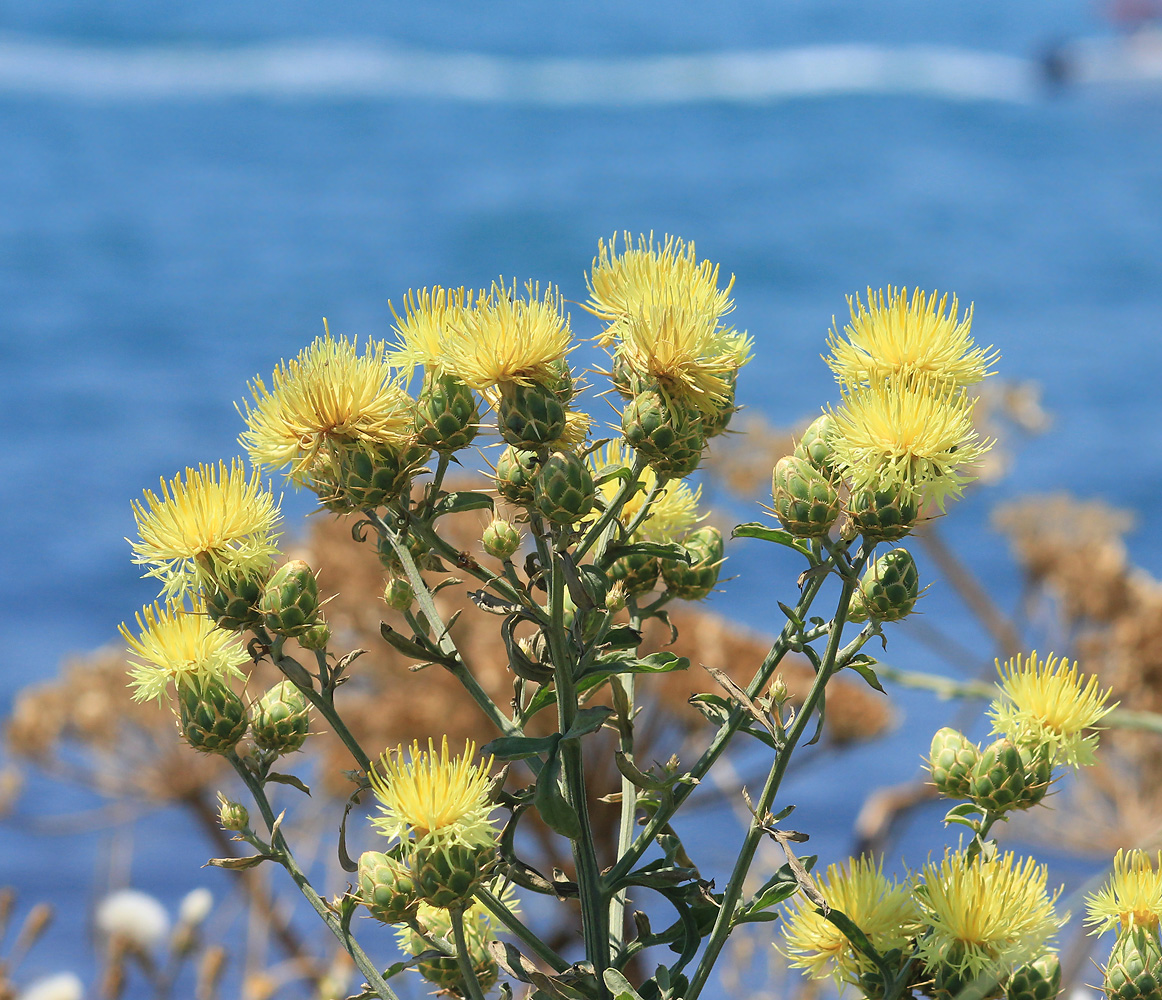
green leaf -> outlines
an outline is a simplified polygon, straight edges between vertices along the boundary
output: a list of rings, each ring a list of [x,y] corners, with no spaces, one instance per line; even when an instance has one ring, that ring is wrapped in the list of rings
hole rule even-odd
[[[559,732],[543,737],[529,737],[519,736],[501,737],[492,741],[481,748],[481,754],[495,757],[501,760],[518,760],[549,753],[554,753],[561,738]]]
[[[560,786],[560,779],[562,766],[558,749],[554,748],[537,778],[533,801],[542,819],[552,830],[572,840],[578,840],[581,836],[581,826],[577,812],[565,797]]]
[[[294,775],[271,772],[265,777],[265,782],[274,782],[292,786],[310,796],[311,793],[309,787],[300,779]]]
[[[662,673],[688,669],[690,665],[689,659],[665,651],[652,653],[640,658],[614,653],[604,655],[598,659],[597,663],[582,673],[579,678],[587,678],[593,675],[600,675],[601,680],[614,674],[641,674]]]
[[[254,856],[239,858],[210,858],[205,866],[213,866],[231,870],[244,870],[252,868],[268,860],[276,860],[272,855],[260,854]]]
[[[640,555],[653,556],[660,559],[691,564],[691,556],[682,545],[675,543],[651,542],[635,542],[630,544],[612,545],[605,550],[605,560],[611,563],[622,557],[630,555]]]
[[[494,509],[494,498],[488,494],[484,493],[467,491],[455,491],[442,496],[435,505],[433,511],[433,519],[446,514],[482,509]]]
[[[796,538],[787,531],[771,527],[758,522],[751,522],[738,525],[732,530],[732,538],[755,538],[775,543],[790,548],[813,560],[810,548],[805,541]]]
[[[382,636],[391,646],[406,656],[425,662],[444,662],[445,658],[441,658],[440,654],[422,646],[395,630],[385,622],[381,622],[380,631]]]
[[[642,632],[625,625],[610,628],[602,643],[602,647],[606,647],[612,650],[627,649],[636,649],[642,640]]]
[[[861,676],[870,687],[886,696],[886,692],[882,687],[872,666],[876,662],[869,657],[861,655],[852,658],[847,667],[853,670]]]
[[[606,706],[594,706],[578,710],[573,722],[566,733],[561,736],[562,740],[576,739],[600,729],[605,722],[613,713],[613,709]]]
[[[605,985],[613,995],[613,1000],[643,1000],[639,993],[635,990],[622,973],[614,969],[606,969],[603,974]]]

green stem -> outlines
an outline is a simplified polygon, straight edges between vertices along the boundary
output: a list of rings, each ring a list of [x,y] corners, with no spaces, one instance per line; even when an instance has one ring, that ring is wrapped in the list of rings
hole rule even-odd
[[[272,832],[271,848],[278,852],[280,862],[290,875],[302,894],[352,958],[369,985],[382,1000],[399,1000],[398,996],[391,988],[355,939],[342,926],[336,915],[321,898],[297,863],[281,830],[275,831],[276,819],[269,801],[261,784],[235,753],[231,752],[226,757],[246,785],[261,812],[268,829]]]
[[[620,513],[625,504],[637,489],[639,479],[647,464],[641,456],[637,456],[631,469],[631,476],[624,480],[621,487],[599,517],[589,529],[574,550],[573,557],[578,564],[607,527]]]
[[[630,523],[625,529],[623,534],[626,539],[632,540],[634,534],[649,516],[653,504],[664,490],[669,479],[658,477],[649,491],[643,503]]]
[[[474,890],[474,894],[480,903],[502,922],[507,928],[524,942],[530,949],[556,972],[565,972],[570,966],[515,915],[512,911],[502,900],[487,889],[482,886]]]
[[[454,908],[449,910],[456,952],[456,959],[470,1000],[484,1000],[484,993],[477,978],[473,967],[464,929],[463,910],[459,908]]]
[[[637,786],[623,775],[621,781],[621,799],[617,854],[619,859],[626,853],[633,839],[637,802]],[[625,928],[625,909],[627,901],[627,890],[623,889],[612,896],[609,906],[610,941],[614,949],[620,948],[624,942]],[[632,756],[633,748],[632,730],[635,699],[635,676],[627,673],[620,678],[628,705],[628,715],[620,742],[622,752]],[[638,627],[640,622],[631,621],[631,627]]]
[[[777,754],[724,893],[719,913],[684,1000],[697,1000],[731,931],[735,912],[753,857],[765,833],[763,827],[792,755],[810,720],[836,667],[842,633],[858,574],[867,558],[869,547],[861,547],[852,575],[846,575],[823,661],[808,695],[787,733],[785,743]]]

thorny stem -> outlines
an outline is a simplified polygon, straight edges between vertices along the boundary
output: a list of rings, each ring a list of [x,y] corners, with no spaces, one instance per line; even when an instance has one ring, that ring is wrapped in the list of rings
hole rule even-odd
[[[484,994],[473,968],[464,928],[463,910],[457,907],[449,910],[456,952],[456,959],[470,1000],[484,1000]]]
[[[843,628],[857,581],[856,577],[870,554],[871,547],[865,543],[861,548],[854,567],[856,571],[845,578],[824,657],[808,695],[788,730],[782,747],[777,753],[725,891],[719,913],[684,1000],[697,1000],[732,929],[735,912],[753,857],[765,833],[766,819],[797,743],[805,731],[823,694],[826,685],[836,668]]]
[[[278,859],[312,907],[352,958],[369,985],[382,1000],[400,1000],[355,939],[342,926],[336,915],[321,898],[297,863],[281,830],[275,830],[276,819],[269,801],[261,784],[236,753],[231,752],[226,757],[246,785],[261,812],[268,829],[272,832],[271,847],[278,855]]]
[[[474,894],[480,903],[502,922],[508,929],[518,937],[540,958],[556,972],[565,972],[570,965],[565,961],[518,918],[502,900],[486,888],[481,886],[474,889]]]

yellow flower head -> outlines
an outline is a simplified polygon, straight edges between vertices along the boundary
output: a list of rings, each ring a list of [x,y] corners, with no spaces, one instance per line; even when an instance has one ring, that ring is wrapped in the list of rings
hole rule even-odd
[[[418,743],[413,743],[406,762],[402,746],[381,756],[381,770],[372,769],[369,778],[383,814],[372,821],[379,832],[390,838],[414,837],[417,843],[442,844],[454,843],[483,846],[495,839],[496,831],[489,817],[495,807],[489,800],[491,758],[481,764],[472,763],[476,745],[468,741],[461,756],[450,757],[445,736],[438,754],[429,738],[427,751],[421,751]]]
[[[965,469],[973,467],[992,446],[992,440],[981,441],[972,422],[973,400],[959,390],[941,391],[926,379],[909,386],[880,382],[845,393],[840,408],[829,411],[833,421],[832,447],[835,460],[852,481],[853,489],[898,490],[903,498],[917,501],[928,498],[942,510],[947,499],[961,495],[964,485],[977,477]]]
[[[682,399],[706,413],[713,413],[729,401],[734,377],[741,366],[749,361],[752,341],[746,334],[720,326],[715,314],[694,306],[687,296],[649,302],[615,326],[619,342],[615,352],[630,371],[648,383],[659,382],[667,392]]]
[[[389,363],[385,360],[383,342],[369,343],[361,355],[353,342],[345,338],[333,339],[328,335],[317,339],[293,360],[280,365],[274,371],[269,392],[259,376],[250,385],[255,404],[245,403],[245,418],[249,429],[239,437],[255,465],[280,468],[290,464],[290,477],[300,485],[308,480],[315,461],[347,446],[367,448],[401,444],[412,429],[413,404]]]
[[[463,312],[457,334],[448,342],[444,371],[454,375],[472,388],[485,392],[503,383],[552,385],[560,376],[552,363],[562,360],[571,348],[572,338],[568,315],[563,312],[563,301],[558,291],[550,285],[542,295],[538,284],[529,281],[525,286],[526,298],[519,297],[515,282],[510,289],[503,281],[494,284],[489,295],[478,298],[476,308]]]
[[[566,410],[565,416],[566,420],[565,428],[560,438],[552,445],[550,450],[568,450],[580,446],[587,438],[591,423],[591,417],[582,411]]]
[[[1077,664],[1051,654],[1042,661],[1034,650],[1027,660],[1018,655],[1002,665],[996,661],[1000,678],[999,695],[990,708],[993,732],[1007,736],[1013,743],[1023,746],[1048,746],[1053,759],[1078,767],[1094,764],[1098,735],[1092,732],[1084,736],[1115,706],[1107,705],[1111,692],[1100,688],[1096,676],[1085,677],[1079,673]]]
[[[135,564],[151,567],[146,574],[163,580],[165,594],[172,596],[187,588],[205,585],[217,571],[257,573],[269,568],[277,551],[278,501],[261,485],[257,469],[247,478],[240,459],[230,465],[200,466],[161,484],[160,496],[146,489],[143,503],[135,500],[132,504],[139,537],[132,545]]]
[[[857,297],[848,299],[852,322],[845,327],[846,341],[833,325],[828,342],[832,352],[827,361],[841,383],[853,386],[872,384],[890,379],[906,385],[916,378],[929,378],[940,384],[959,387],[977,383],[990,374],[989,367],[1000,355],[991,348],[975,348],[971,336],[972,307],[962,318],[958,318],[958,301],[954,295],[949,308],[947,295],[938,299],[935,291],[930,297],[917,288],[909,301],[907,291],[889,286],[886,291],[873,292],[869,287],[867,308]]]
[[[1156,932],[1162,915],[1162,851],[1157,856],[1156,868],[1146,852],[1136,849],[1126,853],[1118,849],[1113,862],[1113,872],[1107,884],[1099,891],[1087,897],[1087,923],[1093,926],[1092,933],[1098,934],[1117,927],[1120,933],[1134,927],[1144,927]]]
[[[869,858],[860,858],[838,865],[830,865],[817,887],[830,907],[844,913],[865,933],[873,946],[881,953],[906,946],[921,928],[919,907],[909,885],[899,885],[882,874],[882,865]],[[817,911],[815,904],[800,893],[785,913],[783,952],[792,966],[804,969],[813,980],[832,976],[839,985],[858,982],[859,976],[874,969],[872,962],[856,950],[844,934]]]
[[[628,231],[623,238],[624,248],[619,256],[616,251],[617,233],[607,244],[600,239],[598,253],[593,263],[591,276],[586,278],[591,298],[585,308],[593,314],[610,323],[637,315],[649,304],[664,301],[684,301],[694,312],[709,315],[714,323],[734,308],[730,293],[734,280],[733,274],[724,289],[718,289],[719,265],[696,259],[694,243],[668,236],[656,245],[652,237],[639,236],[636,248]],[[609,343],[615,335],[611,328],[599,340]]]
[[[164,605],[145,606],[136,618],[139,635],[134,635],[124,622],[118,629],[128,645],[128,652],[138,660],[132,662],[130,686],[134,689],[134,701],[164,700],[170,681],[193,684],[213,679],[222,680],[243,677],[239,667],[251,659],[234,635],[216,627],[203,612],[169,604]]]
[[[698,511],[701,493],[700,485],[692,490],[685,482],[671,480],[653,504],[648,515],[636,531],[638,536],[649,541],[668,542],[681,539],[702,519]],[[590,456],[590,464],[595,479],[610,470],[622,467],[629,469],[633,463],[633,451],[625,445],[622,439],[614,439]],[[657,481],[654,471],[647,465],[639,478],[641,488],[623,506],[619,518],[624,525],[629,525],[637,516]],[[619,477],[613,477],[601,483],[597,488],[607,504],[611,502],[620,490],[624,481]]]
[[[917,952],[930,971],[943,963],[968,976],[1001,974],[1036,958],[1067,917],[1059,919],[1053,906],[1061,890],[1050,897],[1046,890],[1047,868],[1030,857],[1021,862],[1010,852],[986,862],[980,855],[970,860],[964,852],[947,852],[940,864],[926,864],[917,891],[930,932],[917,940]]]
[[[402,319],[389,304],[396,321],[397,344],[388,357],[393,364],[410,371],[421,364],[428,373],[440,374],[443,370],[450,341],[454,339],[466,313],[472,311],[473,293],[462,288],[452,290],[436,286],[419,292],[409,291],[403,300],[404,314]]]

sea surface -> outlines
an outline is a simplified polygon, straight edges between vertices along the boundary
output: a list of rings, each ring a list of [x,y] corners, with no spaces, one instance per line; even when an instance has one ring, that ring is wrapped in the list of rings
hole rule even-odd
[[[155,595],[129,563],[130,499],[187,466],[236,455],[245,384],[323,332],[383,338],[392,328],[388,301],[427,284],[482,286],[499,275],[557,283],[577,302],[599,237],[621,231],[679,234],[736,277],[734,322],[755,336],[757,356],[740,379],[739,401],[783,425],[817,412],[836,392],[820,354],[833,316],[844,317],[846,296],[892,283],[951,291],[975,305],[974,336],[1001,349],[1003,378],[1038,381],[1054,421],[1049,432],[1019,445],[1011,475],[958,503],[941,526],[952,545],[1004,606],[1016,602],[1021,581],[988,515],[1006,497],[1066,490],[1135,511],[1132,559],[1155,575],[1162,570],[1162,389],[1162,86],[1050,87],[1040,57],[1059,40],[1113,34],[1090,3],[989,0],[953,7],[914,0],[748,3],[349,3],[345,5],[8,0],[0,5],[0,593],[5,639],[0,709],[25,685],[53,676],[63,656],[113,641],[117,625]],[[100,804],[66,787],[34,783],[0,833],[0,883],[61,908],[55,928],[22,968],[22,979],[64,968],[92,977],[86,916],[107,868],[102,831],[54,837],[49,820]],[[857,751],[816,758],[785,789],[824,862],[843,857],[866,788],[911,778],[932,731],[956,710],[923,694],[894,692],[899,726],[868,763]],[[207,848],[180,813],[159,813],[135,825],[131,882],[171,905],[198,884],[226,893],[226,876],[198,869]],[[792,565],[754,542],[732,547],[732,581],[710,606],[756,629],[769,628],[792,585]],[[987,664],[992,646],[944,584],[924,599],[927,618]],[[948,672],[948,665],[902,627],[884,655],[899,666]],[[937,813],[920,813],[896,847],[916,865],[941,841]],[[739,834],[722,813],[722,833],[694,835],[720,878]],[[1058,857],[1060,876],[1075,885],[1097,862]],[[289,491],[283,503],[293,528],[309,504]],[[595,333],[593,320],[574,307],[576,332]]]

